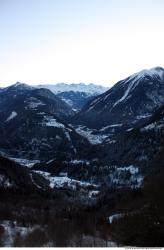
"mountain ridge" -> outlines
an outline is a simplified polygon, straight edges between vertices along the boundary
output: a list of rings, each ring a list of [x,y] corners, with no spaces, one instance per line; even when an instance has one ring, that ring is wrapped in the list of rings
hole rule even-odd
[[[122,122],[127,123],[134,121],[137,116],[145,116],[150,114],[154,109],[158,107],[164,103],[164,97],[163,99],[164,91],[164,69],[160,67],[155,68],[141,71],[130,76],[125,79],[118,82],[111,88],[106,92],[96,97],[91,101],[85,105],[79,113],[72,119],[73,123],[83,125],[88,125],[92,128],[103,128],[101,127]],[[142,110],[142,108],[145,104],[145,106]]]

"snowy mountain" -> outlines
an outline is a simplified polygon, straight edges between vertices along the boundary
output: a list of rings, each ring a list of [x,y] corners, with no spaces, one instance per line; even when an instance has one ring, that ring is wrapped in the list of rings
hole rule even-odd
[[[97,234],[103,238],[103,246],[108,246],[107,240],[111,240],[109,232],[114,232],[113,237],[127,245],[142,246],[141,242],[147,242],[144,246],[156,246],[157,241],[163,247],[163,217],[164,205],[163,201],[164,155],[164,69],[159,67],[149,70],[143,70],[119,82],[107,91],[95,97],[88,91],[84,92],[69,90],[63,85],[63,90],[56,95],[46,88],[35,88],[19,82],[9,87],[0,89],[0,195],[1,199],[0,214],[0,246],[55,246],[62,246],[65,239],[65,245],[82,246],[82,241],[87,242],[89,233],[93,232],[93,242],[98,241]],[[87,99],[90,101],[76,115],[71,106],[80,109]],[[153,236],[148,238],[151,230]],[[80,87],[83,91],[83,83]]]
[[[9,87],[2,88],[1,87],[0,92],[6,93],[8,91],[12,92],[14,94],[22,92],[22,93],[27,91],[30,90],[34,89],[35,88],[31,86],[24,83],[17,82],[14,84],[9,86]]]
[[[69,105],[74,109],[78,111],[79,110],[90,100],[91,100],[96,96],[103,93],[108,90],[108,88],[100,85],[90,84],[78,83],[80,84],[73,84],[57,83],[59,84],[51,85],[39,85],[36,87],[41,88],[46,88],[51,90],[52,92],[58,96]]]
[[[0,104],[1,108],[0,113],[0,124],[1,122],[0,133],[1,138],[0,145],[0,150],[10,156],[31,159],[48,159],[52,157],[63,155],[72,155],[77,153],[84,145],[88,145],[88,141],[75,132],[75,130],[66,123],[64,120],[74,113],[69,106],[49,90],[45,89],[37,89],[26,86],[27,85],[17,84],[4,89],[0,94]]]
[[[92,83],[88,84],[81,83],[77,84],[73,84],[57,83],[59,84],[51,85],[46,84],[42,85],[38,85],[37,87],[41,88],[45,88],[50,89],[53,93],[57,94],[63,92],[70,92],[68,91],[80,92],[87,93],[89,95],[97,95],[102,93],[106,91],[109,88],[100,85],[96,85]]]
[[[67,92],[62,92],[57,94],[58,98],[59,97],[65,102],[73,108],[73,110],[77,112],[80,111],[83,106],[89,101],[93,99],[96,95],[92,95],[85,92],[81,92],[67,91],[69,92],[65,91]]]
[[[152,112],[163,104],[164,104],[164,68],[159,67],[148,70],[144,70],[116,83],[113,87],[106,92],[96,97],[91,101],[84,106],[83,108],[72,120],[73,123],[81,125],[85,125],[91,128],[95,128],[102,129],[107,126],[113,126],[119,124],[127,124],[134,123],[141,119],[147,119],[152,113]]]
[[[30,86],[26,84],[18,83],[15,84],[3,89],[0,93],[0,101],[1,109],[2,114],[7,115],[6,111],[4,111],[10,107],[12,113],[12,109],[16,108],[20,109],[23,107],[27,110],[30,109],[40,108],[42,105],[42,109],[44,109],[45,103],[46,103],[54,114],[60,118],[64,119],[74,114],[72,110],[69,105],[68,105],[59,98],[53,94],[50,90],[46,89],[38,89]],[[20,106],[19,101],[22,102],[23,106],[21,107]],[[27,100],[23,100],[24,97]]]

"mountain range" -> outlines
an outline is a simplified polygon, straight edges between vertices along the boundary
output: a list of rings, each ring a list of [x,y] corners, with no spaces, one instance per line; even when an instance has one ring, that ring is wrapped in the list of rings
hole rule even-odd
[[[31,200],[31,191],[36,196],[38,201],[47,197],[60,208],[69,207],[67,214],[71,211],[75,213],[82,208],[86,211],[94,210],[99,212],[107,217],[113,210],[118,216],[109,218],[110,223],[117,217],[126,229],[126,224],[120,215],[122,211],[126,212],[127,219],[143,215],[141,211],[152,218],[155,196],[150,198],[146,187],[152,188],[159,176],[164,176],[162,171],[163,165],[164,139],[164,70],[161,66],[136,73],[117,83],[110,88],[103,87],[92,84],[71,84],[43,85],[31,86],[17,82],[16,84],[0,89],[0,168],[0,190],[14,194],[18,192],[18,196],[28,193]],[[160,215],[159,221],[163,221],[163,215],[160,211],[161,202],[158,198],[158,211]],[[129,204],[128,198],[136,203],[136,208]],[[129,245],[134,243],[133,237],[127,240]],[[117,231],[117,222],[111,230]],[[160,233],[164,231],[160,228]],[[155,224],[151,225],[154,229]]]
[[[59,84],[51,85],[37,85],[37,88],[46,88],[50,90],[55,94],[58,96],[69,105],[76,111],[79,111],[88,101],[93,99],[96,96],[105,92],[109,88],[100,85],[90,84],[78,83],[80,84],[73,84],[57,83]]]
[[[93,84],[87,85],[83,84],[75,85],[58,84],[50,87],[56,94],[52,93],[51,90],[44,88],[50,85],[36,87],[18,83],[9,87],[1,89],[0,96],[0,106],[1,104],[0,118],[1,126],[0,131],[1,137],[0,148],[2,153],[14,158],[26,158],[32,160],[50,160],[55,161],[59,158],[63,165],[65,158],[69,161],[73,160],[86,161],[90,161],[88,165],[92,164],[92,161],[99,156],[99,162],[110,165],[114,162],[117,166],[121,166],[126,163],[132,165],[136,162],[136,158],[129,161],[129,157],[122,161],[122,157],[117,154],[123,154],[124,147],[121,147],[120,152],[109,154],[106,151],[111,152],[126,140],[125,148],[130,140],[129,151],[133,150],[133,141],[139,140],[140,136],[129,139],[138,131],[142,135],[148,131],[153,129],[149,128],[149,122],[153,119],[154,115],[160,111],[164,104],[164,69],[159,67],[148,70],[144,70],[116,83],[113,87],[97,96],[82,107],[78,113],[60,97],[56,93],[70,93],[71,90],[75,95],[76,92],[90,93],[93,97],[96,93],[103,92],[105,88]],[[162,121],[157,128],[158,121],[154,121],[156,130],[162,129]],[[100,148],[95,155],[91,153],[95,147]],[[106,157],[99,155],[101,151],[103,151],[103,156],[106,152]],[[142,152],[139,158],[146,157]],[[137,163],[137,167],[143,164]],[[140,148],[134,150],[139,152]],[[134,154],[130,153],[131,157]]]
[[[34,88],[24,84],[18,83],[2,90],[0,94],[0,103],[1,107],[0,116],[1,127],[0,128],[1,140],[0,145],[1,151],[10,155],[13,157],[18,157],[37,159],[48,159],[58,153],[75,154],[79,150],[83,143],[87,145],[87,140],[76,133],[77,132],[64,121],[69,117],[73,115],[74,111],[63,101],[49,90],[44,88],[40,89]]]
[[[160,105],[164,104],[164,83],[164,72],[163,68],[158,67],[153,69],[148,70],[144,70],[116,83],[115,85],[106,92],[99,96],[95,98],[84,106],[80,112],[73,118],[74,122],[81,125],[82,124],[86,125],[92,128],[96,128],[100,129],[103,127],[115,124],[128,124],[133,123],[140,119],[144,119],[150,116]]]

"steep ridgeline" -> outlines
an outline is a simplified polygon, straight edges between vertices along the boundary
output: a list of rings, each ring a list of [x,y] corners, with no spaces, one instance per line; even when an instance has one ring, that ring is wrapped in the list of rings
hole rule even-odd
[[[5,89],[0,94],[0,108],[1,106],[0,115],[0,138],[1,136],[0,145],[0,151],[10,156],[31,159],[37,159],[42,160],[49,159],[58,155],[58,157],[66,155],[70,156],[76,154],[84,145],[88,145],[88,142],[75,132],[73,128],[67,125],[64,121],[68,116],[73,114],[72,109],[60,99],[53,94],[50,90],[44,89],[37,89],[18,83]]]
[[[72,84],[58,83],[60,84],[50,85],[39,85],[35,87],[41,88],[45,88],[49,89],[55,94],[58,96],[75,110],[77,111],[81,109],[87,102],[91,100],[96,96],[101,94],[108,90],[108,88],[103,86],[92,84],[87,84],[89,85],[82,83],[76,84]]]
[[[83,107],[81,111],[72,118],[72,123],[86,126],[93,129],[100,129],[104,130],[110,128],[126,125],[126,127],[131,126],[141,120],[146,119],[152,114],[152,112],[163,104],[164,104],[164,69],[159,67],[148,70],[144,70],[129,77],[124,80],[120,81],[105,93],[95,98]]]

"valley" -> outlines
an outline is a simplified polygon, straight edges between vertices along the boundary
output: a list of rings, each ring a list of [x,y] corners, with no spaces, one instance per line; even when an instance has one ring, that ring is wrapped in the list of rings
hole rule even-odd
[[[78,246],[110,247],[114,246],[161,247],[164,243],[164,223],[163,182],[164,174],[163,170],[164,164],[164,69],[159,67],[136,73],[108,88],[92,84],[71,84],[41,85],[31,86],[19,82],[8,87],[0,89],[0,199],[0,246],[34,247],[67,247]]]

